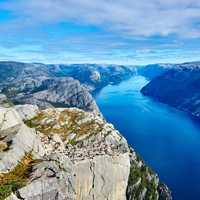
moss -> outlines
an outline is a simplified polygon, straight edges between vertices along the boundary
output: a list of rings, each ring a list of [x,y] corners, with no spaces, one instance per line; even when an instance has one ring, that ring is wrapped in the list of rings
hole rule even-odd
[[[71,139],[70,141],[69,139],[69,144],[71,144],[73,146],[77,144],[77,141],[75,139]]]
[[[24,122],[27,126],[31,128],[35,128],[36,127],[34,123],[33,124],[32,120],[25,120]]]
[[[13,192],[14,192],[23,187],[27,184],[28,179],[32,171],[32,167],[38,163],[40,161],[38,160],[34,160],[31,153],[27,153],[18,165],[11,171],[7,173],[0,173],[0,200],[4,200],[6,198]]]

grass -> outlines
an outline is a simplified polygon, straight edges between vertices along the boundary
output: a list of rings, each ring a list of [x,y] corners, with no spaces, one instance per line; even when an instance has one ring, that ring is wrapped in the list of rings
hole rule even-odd
[[[39,162],[41,161],[37,160],[34,160],[31,153],[27,153],[18,165],[11,171],[7,173],[0,173],[0,200],[4,200],[6,198],[13,192],[14,192],[23,187],[27,184],[28,180],[29,177],[32,171],[32,167],[38,163]]]

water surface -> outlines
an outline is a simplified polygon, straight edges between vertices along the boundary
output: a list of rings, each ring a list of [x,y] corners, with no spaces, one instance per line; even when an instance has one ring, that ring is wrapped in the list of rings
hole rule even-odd
[[[169,186],[173,193],[173,199],[178,200],[200,200],[200,122],[187,114],[168,106],[155,101],[148,97],[144,96],[140,93],[140,89],[149,82],[144,77],[140,76],[136,76],[126,81],[125,81],[118,85],[110,85],[104,88],[96,97],[97,103],[106,119],[110,122],[125,136],[128,141],[143,158],[159,175],[162,181],[166,183]]]

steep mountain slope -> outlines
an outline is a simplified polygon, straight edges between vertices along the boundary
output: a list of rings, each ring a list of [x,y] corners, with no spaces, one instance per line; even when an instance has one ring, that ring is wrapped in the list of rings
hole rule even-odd
[[[176,66],[176,68],[171,69],[163,74],[162,74],[154,79],[142,89],[142,94],[150,96],[162,102],[170,105],[187,112],[200,118],[200,62],[195,62],[193,63],[184,63]]]
[[[135,72],[135,67],[131,66],[111,65],[86,64],[57,65],[47,65],[40,63],[31,63],[9,62],[0,62],[0,89],[7,85],[13,85],[17,84],[18,88],[22,90],[28,90],[32,89],[36,86],[38,87],[45,78],[49,77],[53,78],[54,77],[72,77],[78,80],[92,90],[98,90],[100,89],[108,84],[115,84],[120,82],[132,76]]]
[[[16,200],[20,199],[35,200],[93,200],[126,200],[144,199],[153,200],[160,199],[167,200],[171,199],[170,193],[167,187],[160,183],[158,176],[152,172],[136,154],[134,150],[130,149],[126,141],[120,133],[104,120],[93,113],[88,113],[74,108],[62,109],[64,108],[50,109],[40,111],[36,106],[26,105],[22,105],[8,108],[0,107],[0,200]]]
[[[156,77],[162,74],[172,68],[176,66],[172,64],[151,64],[149,65],[143,66],[139,66],[137,69],[137,73],[142,76],[146,77],[147,79],[151,80]]]
[[[17,84],[17,87],[22,90],[30,89],[35,86],[39,85],[41,80],[45,79],[45,78],[50,76],[50,73],[48,72],[48,68],[46,65],[42,64],[37,64],[14,62],[0,62],[0,89],[8,85],[13,85]]]
[[[115,65],[104,66],[100,65],[93,65],[87,64],[81,65],[47,65],[38,63],[28,64],[30,63],[7,62],[0,62],[0,91],[8,96],[15,103],[29,103],[37,105],[41,108],[53,107],[76,107],[88,111],[93,111],[98,112],[98,108],[93,98],[89,93],[90,90],[94,92],[101,89],[108,84],[115,84],[133,75],[134,70],[132,67],[128,67]],[[71,76],[80,81],[82,84],[71,78],[66,78]]]
[[[106,86],[106,85],[111,84],[117,84],[124,80],[128,79],[129,78],[133,75],[134,75],[136,71],[134,66],[113,65],[86,64],[72,64],[70,65],[49,65],[50,71],[50,73],[55,75],[58,76],[69,76],[74,78],[78,80],[83,84],[91,91],[94,93]]]
[[[84,110],[89,111],[99,112],[98,108],[94,100],[87,90],[77,81],[71,78],[59,78],[54,77],[49,71],[48,65],[40,64],[31,64],[12,62],[0,62],[0,89],[15,103],[29,103],[37,105],[41,108],[53,107],[53,106],[72,107],[76,107]]]
[[[36,87],[31,93],[19,93],[16,95],[12,96],[12,100],[14,100],[14,103],[26,103],[38,105],[40,108],[57,107],[76,107],[84,110],[98,113],[100,111],[99,110],[94,99],[93,98],[85,88],[81,85],[80,85],[79,81],[75,80],[72,78],[50,78],[45,80],[41,83],[40,87]],[[4,91],[8,94],[10,92],[8,91]]]

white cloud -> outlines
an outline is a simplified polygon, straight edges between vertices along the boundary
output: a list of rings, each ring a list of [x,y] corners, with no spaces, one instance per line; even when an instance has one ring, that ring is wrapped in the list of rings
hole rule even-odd
[[[47,23],[54,23],[72,20],[78,23],[90,24],[100,26],[107,30],[114,31],[134,36],[144,36],[163,35],[176,34],[183,37],[199,37],[200,33],[199,26],[196,25],[200,22],[200,0],[142,0],[138,1],[134,0],[79,0],[47,0],[43,1],[39,0],[20,0],[16,1],[11,1],[1,6],[13,12],[22,19],[36,24]]]

